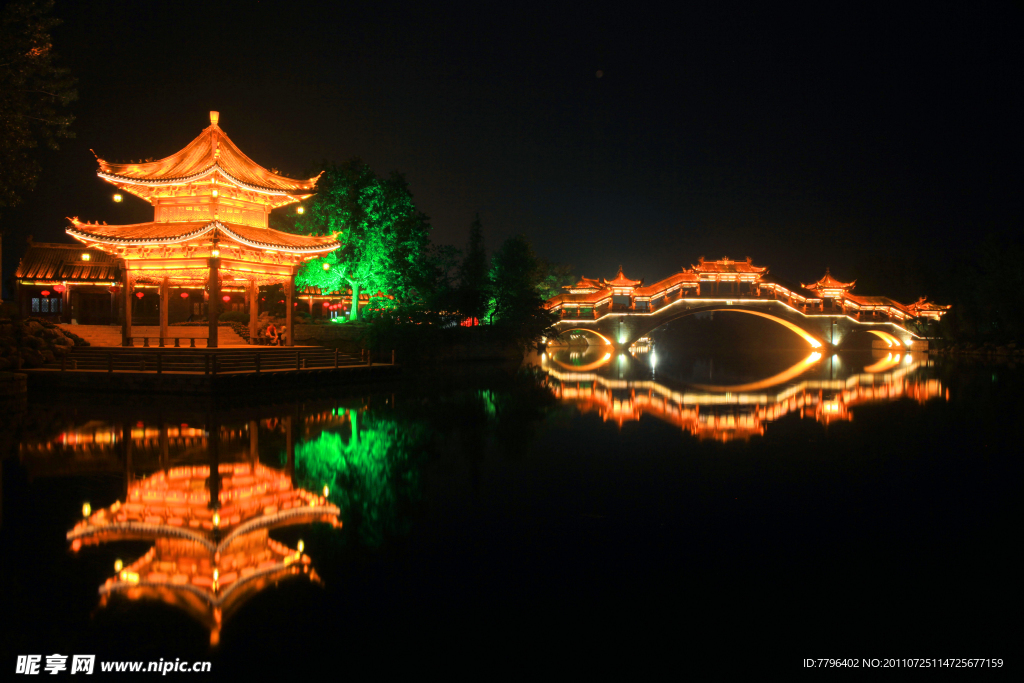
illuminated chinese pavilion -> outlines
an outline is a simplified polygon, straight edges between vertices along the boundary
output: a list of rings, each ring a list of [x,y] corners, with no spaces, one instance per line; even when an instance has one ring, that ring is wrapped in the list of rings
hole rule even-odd
[[[89,514],[66,535],[76,552],[83,546],[122,540],[152,540],[155,545],[139,559],[122,567],[100,587],[102,605],[115,593],[134,599],[155,599],[185,610],[209,628],[212,644],[218,644],[223,621],[247,599],[265,587],[294,576],[304,576],[313,581],[319,580],[302,548],[292,549],[268,537],[269,530],[283,526],[319,522],[340,526],[339,509],[321,495],[293,487],[289,474],[254,463],[234,463],[215,466],[190,466],[171,468],[130,484],[126,500]]]
[[[269,227],[269,211],[306,199],[314,193],[318,176],[304,180],[290,179],[260,166],[244,155],[219,126],[218,112],[210,112],[210,126],[179,152],[161,160],[141,163],[112,163],[98,158],[100,178],[153,204],[154,221],[130,225],[111,225],[82,222],[75,217],[66,232],[86,245],[113,255],[123,263],[121,288],[125,303],[123,344],[131,344],[131,306],[127,305],[135,284],[159,285],[161,298],[160,315],[161,337],[166,337],[169,288],[174,287],[206,287],[209,297],[209,346],[217,347],[217,326],[222,288],[245,289],[249,300],[251,332],[258,316],[257,286],[281,283],[285,285],[288,335],[287,344],[292,345],[294,277],[304,262],[340,247],[334,236],[314,237],[282,232]]]

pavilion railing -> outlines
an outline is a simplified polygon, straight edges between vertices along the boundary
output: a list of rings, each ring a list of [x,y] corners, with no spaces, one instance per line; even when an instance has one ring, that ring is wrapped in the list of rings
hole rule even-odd
[[[328,369],[394,362],[394,354],[375,358],[367,354],[344,353],[339,350],[313,347],[274,349],[263,351],[240,351],[222,350],[206,352],[137,351],[98,347],[77,349],[62,358],[59,363],[60,371],[116,372],[221,375]],[[56,363],[46,367],[57,369]]]

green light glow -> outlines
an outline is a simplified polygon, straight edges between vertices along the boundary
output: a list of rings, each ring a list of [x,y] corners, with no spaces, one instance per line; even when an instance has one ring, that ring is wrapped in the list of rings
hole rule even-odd
[[[395,420],[347,409],[339,412],[348,418],[351,428],[348,434],[325,431],[312,440],[297,444],[295,452],[295,475],[297,484],[304,489],[318,491],[325,485],[329,486],[330,500],[340,508],[342,520],[347,527],[354,529],[361,542],[373,547],[380,545],[386,537],[403,533],[407,524],[406,508],[419,497],[419,474],[410,459],[424,451],[428,433],[424,426],[414,423],[400,424]]]

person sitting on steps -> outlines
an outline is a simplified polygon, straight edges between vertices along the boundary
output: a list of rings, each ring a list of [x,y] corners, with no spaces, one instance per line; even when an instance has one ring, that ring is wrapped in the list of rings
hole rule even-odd
[[[269,345],[278,345],[280,340],[279,334],[276,326],[271,322],[266,329],[266,335]]]

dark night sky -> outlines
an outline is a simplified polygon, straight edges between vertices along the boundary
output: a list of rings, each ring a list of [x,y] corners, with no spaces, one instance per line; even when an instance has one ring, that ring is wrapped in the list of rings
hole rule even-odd
[[[406,174],[419,207],[432,218],[434,241],[463,246],[475,211],[480,212],[490,250],[515,231],[529,235],[541,256],[575,265],[577,274],[612,277],[621,263],[630,277],[661,278],[703,256],[751,257],[785,279],[816,279],[829,264],[834,274],[889,287],[863,294],[942,295],[941,273],[988,231],[1019,234],[1017,213],[1009,214],[1019,121],[1018,10],[928,7],[925,11],[824,7],[785,15],[773,9],[643,9],[635,3],[550,5],[418,3],[400,7],[382,3],[216,2],[59,2],[55,48],[80,80],[74,139],[44,158],[45,176],[20,208],[3,212],[5,274],[11,274],[28,233],[40,241],[64,241],[65,216],[120,223],[151,219],[151,207],[132,197],[122,206],[111,203],[112,187],[96,178],[91,148],[111,161],[163,157],[180,149],[208,124],[208,110],[220,110],[222,128],[258,163],[298,176],[322,159],[341,161],[358,154],[380,173],[396,168]],[[886,272],[913,272],[919,282],[885,282]]]

